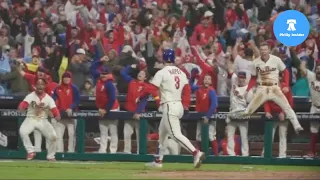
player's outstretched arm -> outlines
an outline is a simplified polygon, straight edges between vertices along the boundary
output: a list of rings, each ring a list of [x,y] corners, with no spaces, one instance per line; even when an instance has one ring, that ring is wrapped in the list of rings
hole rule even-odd
[[[98,69],[101,64],[101,61],[96,61],[92,62],[92,63],[90,67],[90,74],[95,78],[99,78],[100,77],[100,73]]]
[[[56,120],[60,120],[61,118],[60,112],[59,112],[58,108],[57,108],[54,100],[50,97],[49,107],[51,112],[53,116]]]
[[[124,79],[127,83],[129,83],[134,79],[129,75],[129,71],[132,69],[132,65],[129,65],[125,67],[125,68],[120,71],[120,74]]]
[[[256,76],[251,76],[250,80],[249,81],[248,86],[246,90],[247,92],[251,90],[256,84]]]
[[[71,105],[70,109],[74,110],[79,106],[80,102],[80,90],[76,86],[72,84],[71,88],[72,86],[73,96],[73,103]]]
[[[216,94],[215,90],[211,89],[209,92],[209,96],[210,104],[209,110],[207,112],[205,116],[207,119],[211,119],[210,118],[212,115],[216,110],[218,106],[218,98]]]

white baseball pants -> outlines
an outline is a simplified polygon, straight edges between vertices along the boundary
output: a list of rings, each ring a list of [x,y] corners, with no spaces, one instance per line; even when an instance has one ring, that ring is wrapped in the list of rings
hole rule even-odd
[[[38,130],[34,130],[33,132],[34,138],[34,142],[35,152],[41,152],[42,150],[42,135],[40,131]],[[46,142],[46,146],[47,148],[47,144]]]
[[[38,120],[31,118],[26,118],[20,127],[19,132],[24,145],[26,150],[28,153],[35,152],[35,149],[31,142],[29,135],[32,132],[36,129],[40,131],[45,137],[47,142],[48,142],[47,155],[47,159],[50,159],[55,158],[56,148],[56,144],[57,136],[53,126],[52,125],[47,119]]]
[[[216,140],[216,121],[211,121],[208,123],[209,127],[209,140],[212,141]],[[197,141],[201,141],[201,136],[202,132],[201,130],[202,126],[202,122],[200,121],[198,121],[197,124],[196,135],[196,139]]]
[[[272,142],[274,142],[274,137],[277,127],[279,127],[279,153],[278,157],[280,158],[284,158],[286,157],[287,145],[287,137],[288,121],[281,121],[277,122],[274,122],[272,136]],[[262,154],[263,155],[264,153],[264,149],[263,147]]]
[[[317,134],[319,132],[320,122],[318,121],[311,121],[310,124],[310,132],[313,133]],[[320,113],[320,109],[319,109],[313,105],[312,104],[310,111],[310,113]]]
[[[281,107],[281,109],[285,112],[286,116],[290,121],[295,129],[297,129],[301,127],[301,126],[294,111],[293,110],[284,94],[282,92],[279,86],[275,85],[273,86],[258,86],[255,93],[246,110],[245,113],[250,114],[254,113],[264,102],[268,101],[272,101],[274,102]]]
[[[165,139],[164,145],[166,148],[165,153],[163,154],[178,155],[180,154],[181,146],[178,144],[180,143],[178,143],[170,137],[170,139],[169,137],[166,141]]]
[[[53,119],[52,122],[54,127],[56,131],[57,137],[57,152],[64,152],[64,138],[63,140],[65,130],[67,127],[68,135],[68,152],[75,152],[75,148],[76,140],[75,136],[76,134],[76,121],[75,119],[65,118],[58,121],[57,121]]]
[[[116,153],[118,148],[118,129],[117,124],[118,126],[118,120],[99,120],[100,138],[100,147],[98,152],[101,153],[105,153],[107,152],[108,142],[108,137],[109,133],[110,133],[111,140],[110,138],[110,144],[109,149],[110,153]]]
[[[124,153],[132,154],[131,150],[132,146],[131,143],[131,139],[132,135],[134,132],[134,130],[136,134],[137,150],[137,155],[139,152],[139,121],[135,120],[128,120],[124,122],[124,131],[123,129],[124,137]]]
[[[236,129],[239,128],[241,140],[241,152],[242,156],[249,156],[249,152],[248,133],[248,121],[240,121],[232,120],[234,121],[227,120],[227,135],[228,139],[227,143],[227,151],[229,155],[230,156],[234,156],[236,155],[234,150],[235,146],[234,137]]]
[[[158,159],[162,160],[166,150],[165,142],[169,136],[171,137],[184,148],[191,153],[195,152],[197,150],[196,149],[192,144],[189,139],[188,139],[181,133],[181,129],[180,120],[182,118],[184,111],[183,105],[182,105],[181,101],[173,101],[175,102],[170,102],[162,104],[160,108],[161,109],[163,114],[160,122],[159,129],[159,152],[160,158]]]

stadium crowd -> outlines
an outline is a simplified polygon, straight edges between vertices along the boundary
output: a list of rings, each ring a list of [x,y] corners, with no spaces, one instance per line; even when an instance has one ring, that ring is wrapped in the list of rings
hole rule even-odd
[[[214,0],[188,0],[182,1],[176,0],[138,1],[126,0],[122,1],[108,0],[83,0],[55,1],[45,0],[33,1],[12,0],[1,2],[0,12],[1,16],[0,23],[1,32],[0,43],[2,50],[0,65],[1,81],[0,94],[5,95],[25,94],[32,89],[28,86],[34,84],[30,76],[40,71],[51,77],[52,82],[59,83],[63,74],[67,69],[72,75],[72,82],[80,89],[82,95],[94,95],[93,89],[96,80],[90,70],[93,63],[99,61],[112,72],[116,79],[118,93],[126,93],[128,85],[125,80],[120,74],[121,69],[128,65],[138,64],[137,69],[147,69],[150,77],[156,70],[162,67],[161,56],[163,49],[170,48],[175,49],[177,58],[176,63],[189,77],[201,78],[202,71],[210,70],[213,85],[218,95],[225,96],[229,94],[230,84],[227,80],[228,66],[233,65],[236,70],[241,71],[246,69],[254,57],[256,48],[262,42],[268,42],[274,54],[282,58],[290,72],[290,82],[294,96],[308,96],[309,92],[305,77],[300,77],[299,66],[300,62],[306,62],[308,69],[313,70],[319,57],[318,46],[320,42],[318,31],[320,21],[318,11],[319,1],[297,0],[232,0],[228,1]],[[302,44],[296,47],[287,47],[280,44],[275,39],[272,28],[272,22],[278,13],[288,9],[296,9],[306,14],[310,21],[311,30],[308,39]],[[129,73],[135,78],[138,70],[134,70]],[[198,52],[192,51],[191,46],[195,46]]]
[[[265,43],[270,47],[272,54],[281,58],[285,64],[290,76],[290,86],[294,96],[309,96],[309,88],[307,80],[301,71],[300,66],[303,62],[309,70],[313,71],[320,56],[318,48],[320,44],[319,32],[320,28],[320,0],[159,0],[155,1],[147,0],[53,0],[1,0],[0,9],[0,44],[1,48],[0,75],[0,95],[24,95],[33,90],[37,77],[44,77],[47,81],[47,92],[54,94],[59,100],[59,89],[54,93],[56,87],[65,88],[58,83],[72,84],[72,91],[76,92],[79,88],[81,95],[95,96],[95,88],[99,75],[112,74],[117,93],[126,93],[136,89],[130,87],[132,80],[136,78],[141,81],[151,77],[163,67],[162,54],[165,49],[174,49],[176,57],[175,63],[181,70],[185,72],[188,78],[198,82],[212,84],[217,96],[229,96],[231,89],[231,81],[229,77],[231,72],[245,72],[244,77],[250,80],[250,69],[253,59],[259,56],[259,46]],[[281,44],[276,40],[273,34],[273,22],[279,13],[290,9],[299,10],[307,16],[310,22],[310,32],[306,41],[297,47],[288,47]],[[112,139],[117,133],[110,130],[112,147],[117,146],[118,139]],[[106,152],[106,147],[100,147],[100,152]],[[109,110],[116,109],[117,101]],[[128,102],[125,108],[131,111]],[[72,145],[67,149],[74,151]],[[63,78],[70,78],[71,82]]]

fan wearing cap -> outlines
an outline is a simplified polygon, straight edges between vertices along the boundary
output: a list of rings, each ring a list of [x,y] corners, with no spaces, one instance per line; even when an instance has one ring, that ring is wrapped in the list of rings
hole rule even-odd
[[[311,107],[310,112],[311,114],[320,113],[320,63],[317,63],[315,69],[315,73],[310,70],[308,70],[305,63],[302,63],[301,67],[300,68],[302,72],[302,74],[306,75],[308,82],[310,90],[311,100]],[[310,130],[311,134],[310,141],[309,153],[305,156],[313,158],[316,156],[316,144],[319,138],[319,134],[320,122],[318,121],[311,121],[310,124]]]
[[[117,90],[114,84],[114,78],[112,74],[108,70],[106,67],[103,67],[100,72],[97,70],[95,70],[94,74],[99,77],[96,84],[96,106],[102,119],[99,120],[99,127],[101,136],[100,147],[98,153],[106,153],[108,142],[109,132],[111,137],[110,148],[109,146],[110,153],[116,153],[118,148],[118,135],[117,128],[118,120],[106,120],[105,115],[110,111],[119,111],[119,104],[117,98],[116,99]]]
[[[273,117],[272,114],[278,114],[279,122],[274,122],[273,131],[273,138],[274,140],[274,135],[277,127],[279,127],[279,158],[284,158],[286,157],[287,145],[287,137],[288,121],[285,121],[286,117],[285,116],[285,112],[276,104],[272,101],[266,101],[264,105],[264,110],[268,119],[270,119]],[[283,92],[287,99],[292,108],[293,106],[293,99],[292,94],[290,90]],[[286,86],[284,82],[280,82],[282,81],[282,73],[279,74],[280,85],[281,89],[284,89]]]
[[[30,91],[34,91],[35,89],[35,84],[38,78],[42,78],[46,79],[47,82],[45,90],[47,94],[52,95],[54,90],[57,86],[58,84],[52,81],[52,79],[48,70],[40,66],[40,67],[37,68],[36,74],[34,74],[28,73],[24,71],[20,71],[20,73],[28,82],[30,86]]]
[[[137,68],[137,65],[134,64],[126,67],[120,72],[121,76],[125,79],[128,84],[129,82],[128,90],[126,98],[125,109],[130,112],[135,112],[137,108],[137,103],[139,99],[140,95],[140,94],[145,87],[146,85],[145,81],[147,77],[146,71],[140,70],[137,76],[137,79],[133,79],[129,74],[130,71]],[[139,147],[139,122],[134,120],[126,120],[124,124],[124,153],[131,153],[131,137],[135,129],[137,143],[137,147]]]
[[[190,44],[193,45],[204,45],[208,44],[208,40],[211,38],[215,37],[215,28],[212,22],[213,21],[210,21],[214,14],[210,11],[206,11],[201,19],[201,23],[196,26],[194,31],[191,37],[190,38]]]
[[[199,113],[204,114],[202,121],[204,122],[198,121],[197,126],[196,135],[196,139],[198,143],[200,149],[201,135],[201,123],[209,124],[209,139],[211,142],[212,147],[214,156],[215,154],[217,157],[219,153],[218,148],[218,144],[216,138],[216,122],[214,121],[209,122],[210,119],[213,113],[217,112],[218,102],[217,96],[215,91],[211,86],[212,81],[210,75],[206,75],[204,76],[203,85],[201,86],[193,84],[194,80],[192,78],[190,81],[191,90],[196,93],[196,111]]]
[[[247,74],[248,73],[241,71],[236,74],[230,69],[229,72],[229,78],[231,78],[231,82],[230,103],[230,112],[237,111],[246,108],[248,103],[250,102],[253,96],[253,90],[251,90],[247,93],[246,94],[246,90],[248,86],[247,77],[246,78]],[[237,120],[235,119],[233,120],[228,117],[226,120],[227,126],[227,136],[228,138],[227,151],[230,156],[234,156],[236,155],[235,150],[235,143],[234,138],[236,129],[239,128],[241,139],[241,152],[242,156],[249,156],[248,133],[248,121]]]
[[[211,62],[207,63],[202,59],[199,52],[195,46],[192,46],[191,49],[191,51],[193,55],[196,59],[197,65],[199,65],[202,71],[200,75],[199,76],[198,81],[198,85],[199,85],[203,84],[204,76],[208,74],[212,77],[211,78],[212,82],[211,85],[216,91],[217,87],[217,80],[218,76],[217,71],[218,68],[212,63]],[[209,61],[209,60],[210,59],[206,60]]]
[[[76,110],[78,108],[80,101],[80,93],[78,88],[73,84],[72,83],[71,78],[72,80],[72,75],[70,72],[66,72],[62,75],[62,79],[61,83],[54,91],[53,97],[60,112],[65,112],[67,116],[69,116],[70,117],[63,118],[59,121],[57,121],[55,125],[55,129],[57,134],[57,152],[64,152],[64,145],[63,140],[65,129],[67,126],[69,139],[68,142],[68,152],[74,152],[75,150],[75,128],[76,130],[75,123],[76,125],[75,121],[72,117],[71,119],[72,113],[72,112]]]
[[[36,73],[37,70],[40,65],[41,67],[41,62],[42,62],[40,57],[38,53],[33,53],[31,60],[31,62],[26,64],[25,65],[26,68],[25,69],[26,72],[31,73]]]

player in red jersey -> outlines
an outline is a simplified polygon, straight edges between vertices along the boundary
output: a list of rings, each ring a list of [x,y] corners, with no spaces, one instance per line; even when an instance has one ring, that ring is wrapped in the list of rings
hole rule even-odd
[[[215,114],[218,105],[218,101],[215,90],[211,87],[212,81],[211,76],[209,75],[205,75],[203,80],[203,84],[202,86],[194,85],[193,83],[193,79],[190,80],[191,86],[191,90],[196,93],[196,111],[199,113],[204,113],[204,115],[202,119],[203,123],[209,123],[209,134],[209,139],[211,142],[212,147],[214,155],[218,155],[219,153],[218,148],[218,144],[216,138],[216,121],[211,121],[210,124],[209,120],[214,112]],[[198,142],[199,149],[200,148],[201,136],[201,122],[200,120],[197,124],[196,139]]]
[[[279,158],[284,158],[286,157],[287,143],[287,137],[288,121],[285,121],[285,112],[281,109],[282,108],[272,101],[268,101],[264,104],[264,108],[266,115],[267,118],[270,119],[272,118],[272,114],[277,113],[275,114],[279,114],[278,117],[280,121],[278,122],[274,122],[273,133],[272,139],[274,139],[274,136],[276,128],[279,127]],[[286,83],[282,81],[283,76],[281,72],[279,76],[280,84],[280,89],[281,87],[283,93],[287,99],[291,107],[293,107],[293,99],[292,94],[290,90],[286,85]]]
[[[108,140],[109,132],[111,137],[109,150],[110,148],[110,153],[116,153],[118,148],[118,131],[117,133],[118,126],[117,128],[118,121],[116,120],[107,120],[104,116],[110,111],[119,111],[119,104],[117,98],[116,99],[117,90],[114,84],[114,79],[112,73],[111,75],[107,69],[108,68],[103,67],[99,73],[97,69],[97,73],[98,73],[100,77],[97,82],[96,87],[96,106],[102,119],[99,120],[100,138],[101,139],[99,153],[106,153],[106,151],[108,143]]]
[[[129,83],[128,90],[126,98],[125,109],[129,112],[135,112],[137,108],[137,103],[139,99],[140,95],[142,91],[145,87],[146,85],[145,81],[147,77],[146,71],[140,71],[137,76],[137,79],[132,78],[129,74],[130,70],[137,68],[137,64],[133,64],[135,65],[128,66],[121,71],[120,73],[123,78]],[[131,153],[131,137],[135,130],[136,135],[137,145],[137,151],[138,153],[139,145],[139,121],[133,120],[134,119],[130,120],[126,120],[124,123],[124,131],[123,129],[124,137],[124,153],[132,154]]]

